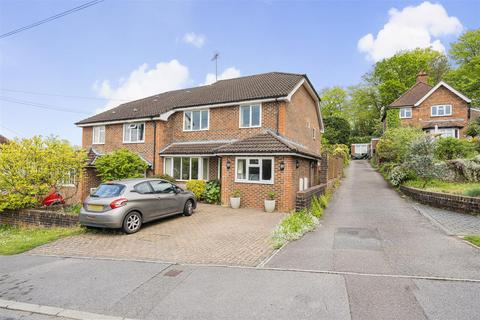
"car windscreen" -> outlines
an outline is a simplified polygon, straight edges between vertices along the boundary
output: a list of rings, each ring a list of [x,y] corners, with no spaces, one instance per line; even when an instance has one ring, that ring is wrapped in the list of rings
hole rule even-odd
[[[101,184],[91,196],[94,197],[103,198],[107,198],[119,196],[123,191],[125,187],[124,185],[118,184]]]

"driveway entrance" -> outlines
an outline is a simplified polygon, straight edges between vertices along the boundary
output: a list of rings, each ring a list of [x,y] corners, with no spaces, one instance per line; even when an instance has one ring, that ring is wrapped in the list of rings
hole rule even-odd
[[[200,204],[191,217],[176,216],[147,224],[137,233],[128,235],[112,230],[89,233],[67,238],[33,249],[30,254],[113,258],[137,260],[150,260],[175,263],[185,263],[256,266],[273,252],[270,237],[272,231],[284,215],[280,213],[266,213],[257,209],[243,209],[235,210],[214,205]]]

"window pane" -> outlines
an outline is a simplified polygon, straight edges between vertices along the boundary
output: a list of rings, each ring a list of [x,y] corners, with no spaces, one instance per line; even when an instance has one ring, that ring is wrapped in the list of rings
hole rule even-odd
[[[178,180],[181,178],[180,171],[181,173],[181,158],[175,157],[174,160],[174,173],[173,177]]]
[[[202,179],[207,180],[209,180],[209,158],[203,158],[203,170]]]
[[[208,110],[205,110],[201,112],[201,129],[207,129],[208,127]]]
[[[451,115],[452,111],[451,110],[451,106],[449,105],[447,106],[446,107],[446,112],[444,112],[448,115]]]
[[[172,158],[165,158],[165,174],[172,176],[173,176],[172,171]]]
[[[193,117],[192,126],[192,130],[199,130],[200,128],[200,111],[194,111],[193,113],[192,111]]]
[[[250,126],[250,107],[248,106],[242,106],[241,109],[241,123],[242,127],[246,127]]]
[[[237,179],[241,180],[245,180],[246,178],[246,161],[245,159],[241,159],[237,161]]]
[[[151,182],[151,184],[152,187],[154,192],[157,193],[172,193],[174,190],[172,184],[162,181],[155,181]]]
[[[151,191],[150,184],[149,186],[148,182],[144,182],[135,186],[134,188],[138,193],[143,194],[150,193]]]
[[[185,119],[184,128],[186,130],[191,130],[191,112],[185,112],[184,115]]]
[[[181,179],[184,180],[189,180],[190,172],[190,158],[186,157],[180,159],[182,159],[182,168]]]
[[[99,141],[98,142],[100,143],[104,143],[105,141],[105,127],[101,127],[99,131],[100,131],[99,137]]]
[[[437,115],[437,108],[436,107],[432,107],[432,114],[433,116]]]
[[[252,114],[251,126],[259,126],[260,124],[260,106],[256,105],[257,106],[252,106],[251,110]]]
[[[259,181],[260,179],[260,167],[249,167],[248,170],[248,180],[255,181]]]
[[[259,159],[250,159],[249,162],[250,165],[258,165],[259,163]]]
[[[264,159],[263,161],[262,159],[262,180],[271,180],[272,176],[272,160],[267,159],[269,160]]]
[[[137,126],[138,140],[136,141],[143,141],[144,139],[144,128],[145,124],[143,123],[138,125]]]
[[[124,124],[124,141],[128,141],[127,142],[130,140],[129,137],[129,133],[128,124]]]
[[[190,179],[198,179],[199,167],[199,159],[197,158],[191,158],[191,175]]]

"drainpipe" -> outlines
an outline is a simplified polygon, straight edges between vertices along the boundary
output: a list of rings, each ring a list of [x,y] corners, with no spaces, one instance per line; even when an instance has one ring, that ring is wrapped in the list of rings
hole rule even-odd
[[[156,142],[156,135],[157,127],[155,119],[153,122],[154,129],[153,146],[153,173],[155,174],[159,174],[155,171],[156,167]]]
[[[279,110],[280,112],[279,106],[277,106],[276,121],[276,134],[279,135]],[[275,101],[278,105],[278,98],[275,98]]]

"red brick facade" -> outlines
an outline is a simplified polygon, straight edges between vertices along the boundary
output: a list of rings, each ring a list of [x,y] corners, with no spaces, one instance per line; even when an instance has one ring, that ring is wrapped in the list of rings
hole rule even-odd
[[[277,101],[261,103],[261,128],[240,128],[240,105],[209,108],[209,129],[202,131],[183,131],[183,112],[179,111],[172,114],[167,121],[153,120],[145,121],[145,143],[123,143],[123,124],[117,124],[105,125],[105,144],[92,144],[92,126],[83,127],[82,145],[87,150],[92,146],[98,151],[102,153],[110,152],[119,148],[126,148],[139,154],[153,164],[153,173],[158,174],[163,174],[163,158],[158,152],[171,143],[179,142],[225,140],[236,140],[246,138],[263,132],[268,129],[302,145],[313,153],[320,154],[321,129],[320,116],[316,98],[310,94],[304,85],[293,94],[290,102],[286,101]],[[277,208],[282,211],[287,211],[295,208],[295,195],[298,190],[300,177],[308,177],[309,185],[318,180],[315,171],[317,162],[300,157],[287,156],[275,157],[274,166],[274,184],[234,183],[234,172],[235,156],[223,156],[221,160],[222,204],[228,204],[230,196],[234,189],[239,189],[243,193],[242,206],[262,208],[268,192],[273,190],[277,195]],[[82,184],[82,194],[84,198],[91,187],[96,186],[99,182],[94,174],[93,168],[89,168]],[[209,163],[209,179],[218,179],[218,157],[212,156]],[[226,162],[229,158],[232,165],[230,169],[226,170]],[[285,168],[282,172],[279,168],[280,161],[284,161]],[[299,163],[298,169],[296,163],[297,159]]]

